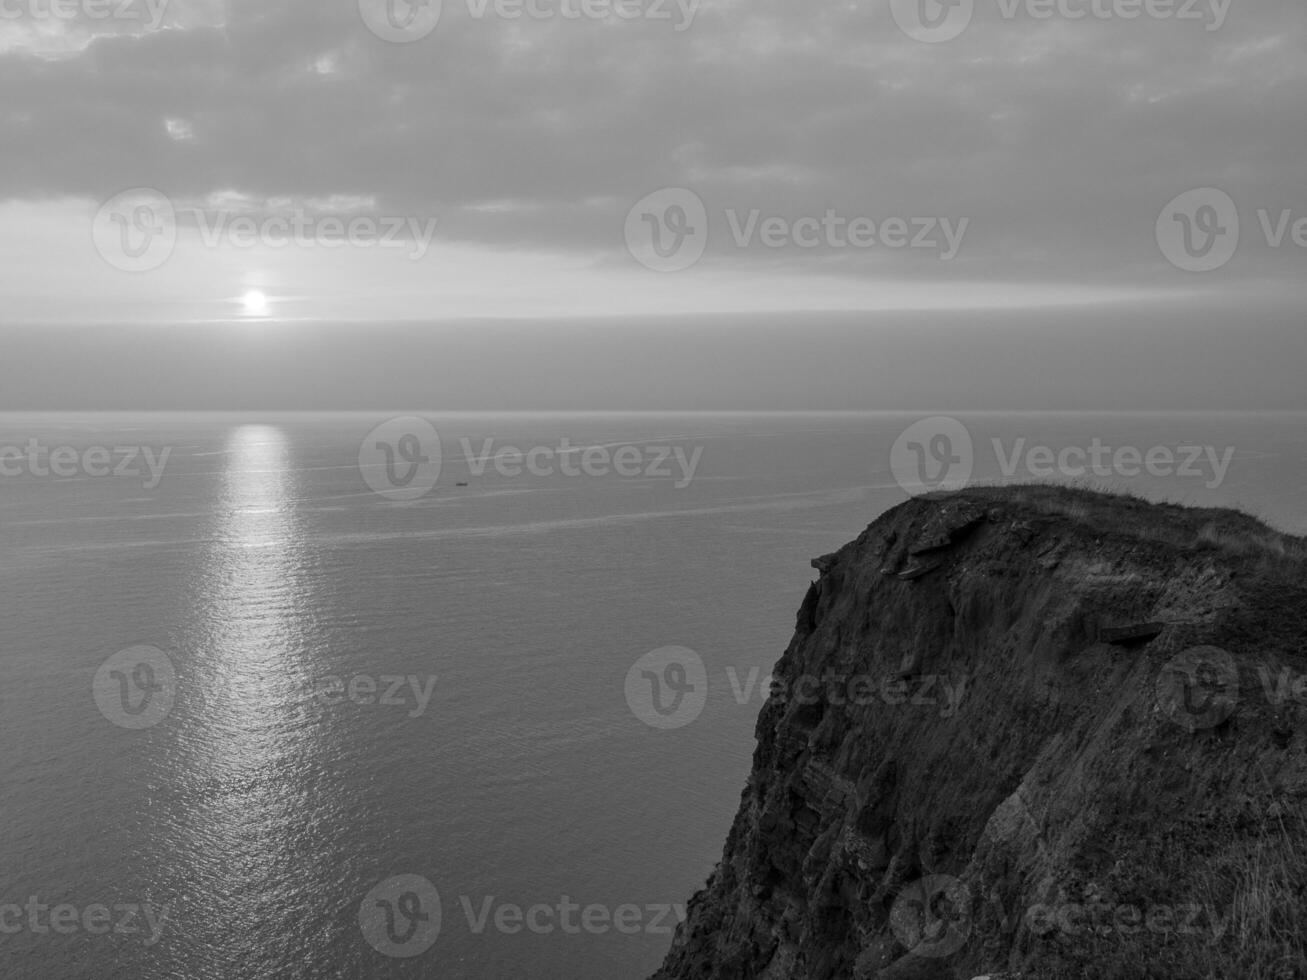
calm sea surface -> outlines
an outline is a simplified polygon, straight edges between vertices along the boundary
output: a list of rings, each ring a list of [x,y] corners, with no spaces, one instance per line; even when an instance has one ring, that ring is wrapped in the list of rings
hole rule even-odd
[[[787,643],[815,556],[837,548],[904,495],[890,471],[890,445],[914,416],[428,416],[440,433],[442,469],[433,492],[410,502],[372,491],[359,464],[360,445],[385,416],[6,416],[0,420],[0,454],[0,645],[0,975],[11,980],[235,980],[239,978],[641,978],[657,966],[682,903],[702,884],[719,853],[748,770],[763,678]],[[1197,462],[1183,474],[1087,479],[1185,503],[1241,505],[1286,530],[1307,531],[1307,415],[960,415],[973,436],[976,479],[1004,479],[1000,460],[1036,447],[1212,447],[1228,469]],[[706,702],[693,721],[669,728],[627,701],[627,674],[639,658],[666,645],[693,649],[705,664]],[[626,474],[515,473],[507,446],[556,450],[563,438],[603,460],[627,445]],[[701,453],[689,484],[675,457],[658,464],[661,446]],[[120,447],[169,453],[161,474]],[[65,474],[45,472],[56,451]]]

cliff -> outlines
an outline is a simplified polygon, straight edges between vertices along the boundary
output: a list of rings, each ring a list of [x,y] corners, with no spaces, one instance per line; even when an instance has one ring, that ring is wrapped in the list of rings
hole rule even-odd
[[[753,764],[721,861],[696,896],[656,979],[961,978],[1293,978],[1307,972],[1307,547],[1235,511],[1191,509],[1078,490],[1027,486],[983,488],[913,499],[883,515],[849,545],[812,563],[820,573],[801,604],[794,636],[774,671],[772,694],[759,715]]]

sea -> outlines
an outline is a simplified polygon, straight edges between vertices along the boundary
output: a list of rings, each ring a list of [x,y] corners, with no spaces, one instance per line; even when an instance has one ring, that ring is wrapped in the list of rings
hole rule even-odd
[[[642,978],[656,970],[688,901],[718,860],[750,768],[756,718],[818,557],[854,538],[880,514],[925,486],[977,482],[1067,482],[1195,505],[1242,507],[1291,534],[1307,532],[1307,414],[953,413],[943,420],[915,414],[6,414],[0,419],[0,975],[8,980],[238,980],[242,978]]]

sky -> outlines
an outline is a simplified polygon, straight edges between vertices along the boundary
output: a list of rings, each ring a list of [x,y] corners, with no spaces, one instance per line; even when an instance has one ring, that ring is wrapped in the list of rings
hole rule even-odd
[[[698,408],[729,398],[736,407],[894,407],[918,396],[937,403],[970,391],[978,405],[1105,403],[1303,407],[1283,376],[1307,307],[1302,268],[1307,259],[1307,7],[1297,0],[824,0],[135,0],[0,0],[0,340],[28,357],[23,379],[6,384],[0,407],[47,403],[142,407],[222,402],[224,389],[205,366],[280,378],[246,394],[251,404],[310,406],[374,355],[389,362],[500,358],[478,387],[458,372],[440,389],[377,383],[357,396],[366,405]],[[658,336],[676,337],[685,360],[750,362],[753,374],[681,390],[634,380],[624,389],[602,384],[636,351],[660,359]],[[1119,376],[1161,357],[1163,369],[1110,397],[1080,369],[1092,344]],[[156,380],[124,391],[96,371],[133,369],[147,348],[157,347]],[[528,378],[544,352],[552,371],[574,366],[574,385],[549,393]],[[855,381],[888,348],[901,369],[870,391]],[[1240,363],[1239,390],[1212,390],[1211,360]],[[792,351],[807,338],[827,345],[800,375]]]

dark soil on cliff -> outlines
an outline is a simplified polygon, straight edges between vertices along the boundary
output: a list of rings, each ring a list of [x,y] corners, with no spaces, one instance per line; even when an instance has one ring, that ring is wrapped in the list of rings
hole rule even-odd
[[[720,864],[695,896],[657,980],[1030,977],[1289,979],[1307,972],[1307,546],[1235,511],[1190,509],[1079,490],[1025,485],[916,498],[886,513],[840,552],[813,561],[821,574],[802,602],[794,637],[774,671],[773,694],[760,713],[753,767]]]

